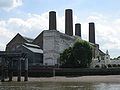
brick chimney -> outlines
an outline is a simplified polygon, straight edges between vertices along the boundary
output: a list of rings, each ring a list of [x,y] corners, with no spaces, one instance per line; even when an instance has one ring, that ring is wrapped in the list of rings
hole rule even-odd
[[[75,35],[81,37],[81,24],[80,23],[76,23],[75,26]]]
[[[72,36],[73,36],[73,18],[72,9],[66,9],[65,12],[65,34]]]
[[[49,30],[57,30],[56,25],[56,12],[54,11],[50,11],[49,14]]]
[[[89,25],[89,42],[96,44],[95,43],[95,26],[93,22],[90,22]]]

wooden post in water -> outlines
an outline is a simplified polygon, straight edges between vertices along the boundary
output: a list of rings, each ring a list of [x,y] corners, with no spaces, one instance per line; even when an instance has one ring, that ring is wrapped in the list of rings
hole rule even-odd
[[[4,59],[6,58],[2,58],[1,63],[1,82],[4,82],[5,80],[5,73],[4,66],[5,62]]]
[[[21,58],[19,58],[18,61],[18,79],[17,80],[18,82],[21,81]]]
[[[53,77],[55,77],[55,68],[53,68]]]
[[[24,75],[25,73],[24,77],[24,81],[28,81],[28,58],[26,58],[24,64],[25,62],[25,72]]]
[[[12,58],[10,58],[9,63],[9,81],[12,81],[13,73],[13,62]]]

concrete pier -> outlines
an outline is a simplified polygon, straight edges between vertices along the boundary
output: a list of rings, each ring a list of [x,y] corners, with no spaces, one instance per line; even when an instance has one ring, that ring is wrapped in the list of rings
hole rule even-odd
[[[96,44],[95,43],[95,26],[93,22],[90,22],[89,25],[89,42]]]
[[[65,34],[72,36],[73,36],[73,18],[72,9],[66,9],[65,12]]]
[[[50,11],[49,14],[49,30],[57,30],[56,23],[56,12],[54,11]]]
[[[76,23],[75,26],[75,35],[82,37],[81,36],[81,24],[80,23]]]

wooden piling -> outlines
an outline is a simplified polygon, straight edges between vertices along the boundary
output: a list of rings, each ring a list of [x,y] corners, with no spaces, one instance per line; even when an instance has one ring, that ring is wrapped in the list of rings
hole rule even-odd
[[[4,58],[2,58],[1,63],[1,82],[4,82],[5,80],[5,71],[4,67],[5,63]]]
[[[25,62],[25,70],[24,77],[24,81],[28,81],[28,59],[26,57]]]
[[[21,57],[18,61],[18,79],[17,80],[18,82],[21,81]]]
[[[18,76],[17,81],[21,81],[21,73],[22,71],[21,66],[22,62],[20,61],[25,60],[24,64],[25,64],[24,72],[25,70],[24,77],[24,81],[28,81],[28,60],[26,56],[26,54],[19,52],[9,52],[4,51],[0,52],[1,67],[1,82],[4,82],[6,80],[4,79],[8,77],[9,81],[12,81],[13,76],[13,72],[14,68],[13,70],[13,64],[14,60],[18,59],[17,60],[18,63],[16,64],[18,65],[17,68],[17,72]]]
[[[9,81],[12,81],[13,73],[13,62],[12,58],[10,58],[9,63],[9,70],[8,74],[9,76]]]
[[[55,68],[53,68],[53,77],[55,77]]]

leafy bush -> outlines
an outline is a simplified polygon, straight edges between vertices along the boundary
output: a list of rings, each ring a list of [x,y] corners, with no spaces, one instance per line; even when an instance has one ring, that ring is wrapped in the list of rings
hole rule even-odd
[[[102,69],[100,68],[94,69],[86,68],[82,69],[84,68],[80,69],[82,68],[58,68],[60,69],[56,69],[55,72],[55,76],[74,76],[89,75],[120,75],[120,69],[118,68],[106,68]],[[41,70],[43,69],[39,70],[40,69],[36,70],[30,70],[29,73],[29,77],[52,77],[53,75],[53,70],[51,69],[47,70],[49,69],[45,69]]]
[[[101,64],[101,68],[105,68],[106,70],[107,66],[108,65],[103,64]]]
[[[112,65],[110,64],[108,64],[108,67],[112,67]]]
[[[95,68],[100,68],[100,66],[98,65],[96,65]]]
[[[91,62],[92,62],[92,51],[93,47],[91,46],[89,42],[82,40],[76,40],[73,46],[74,47],[70,47],[64,50],[63,53],[60,54],[60,65],[61,67],[72,68],[80,68],[80,67],[84,68],[89,67]]]
[[[118,64],[118,67],[120,67],[120,64]]]
[[[113,64],[113,67],[117,67],[117,64]]]

